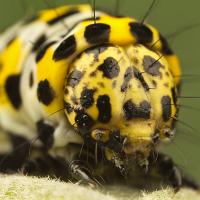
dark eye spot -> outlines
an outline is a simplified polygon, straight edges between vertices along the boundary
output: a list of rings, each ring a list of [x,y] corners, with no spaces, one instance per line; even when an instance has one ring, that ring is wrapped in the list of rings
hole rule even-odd
[[[70,103],[64,101],[64,107],[69,115],[73,110],[73,106],[71,105],[70,104]]]

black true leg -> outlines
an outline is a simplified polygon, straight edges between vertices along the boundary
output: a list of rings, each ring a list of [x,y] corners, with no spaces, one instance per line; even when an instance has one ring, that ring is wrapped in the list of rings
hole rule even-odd
[[[22,167],[21,172],[22,170],[22,173],[27,175],[44,176],[50,176],[58,178],[62,179],[60,180],[68,181],[69,175],[68,170],[68,166],[63,158],[59,157],[53,157],[48,154],[42,156],[27,160]]]
[[[184,177],[182,173],[170,157],[166,155],[162,154],[158,154],[158,157],[156,162],[156,166],[158,169],[158,173],[167,180],[168,183],[172,185],[175,191],[177,191],[181,188],[179,187],[185,186],[189,187],[193,189],[199,189],[199,188],[198,184],[188,178]]]
[[[79,180],[86,184],[89,184],[91,186],[96,187],[100,185],[100,184],[94,177],[91,172],[91,171],[85,162],[81,160],[75,160],[71,162],[69,166],[69,170],[71,177],[75,179],[75,180]]]

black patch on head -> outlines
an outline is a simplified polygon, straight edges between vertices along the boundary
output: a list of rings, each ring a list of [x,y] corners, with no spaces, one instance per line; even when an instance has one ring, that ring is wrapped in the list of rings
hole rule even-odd
[[[106,24],[100,23],[93,23],[95,24],[91,24],[86,27],[84,34],[84,36],[88,43],[93,44],[105,43],[109,42],[110,26]]]
[[[163,96],[161,100],[162,110],[162,115],[163,119],[165,122],[169,120],[171,117],[171,100],[170,96]]]
[[[146,91],[150,90],[149,89],[149,86],[148,85],[144,79],[142,73],[139,72],[137,68],[134,67],[134,74],[135,78],[137,78],[138,79],[145,90]]]
[[[80,132],[84,134],[89,132],[89,131],[94,124],[94,121],[91,116],[90,116],[81,109],[82,110],[76,110],[76,114],[77,112],[75,119],[76,124],[80,131]]]
[[[46,78],[44,81],[40,81],[38,85],[37,92],[38,100],[43,103],[43,104],[47,106],[48,105],[52,102],[55,96],[55,93],[48,80]]]
[[[128,67],[126,70],[125,74],[124,75],[124,79],[123,83],[121,87],[121,92],[125,92],[128,86],[129,81],[130,81],[133,76],[133,68],[132,67]]]
[[[79,13],[80,12],[76,9],[72,9],[74,10],[70,10],[62,14],[58,14],[57,17],[52,19],[47,22],[47,24],[52,25],[53,25],[58,22],[59,22],[63,21],[61,20],[72,15]]]
[[[140,105],[139,109],[141,109],[140,112],[142,117],[141,118],[149,119],[150,118],[150,114],[151,106],[149,102],[145,100],[141,102]]]
[[[161,78],[161,74],[159,70],[162,66],[160,62],[152,57],[150,56],[144,56],[143,60],[143,64],[145,72],[146,72],[153,76],[160,76]]]
[[[71,72],[67,80],[67,84],[70,86],[74,88],[80,81],[83,75],[83,72],[76,70],[75,70]]]
[[[5,90],[8,97],[10,101],[14,108],[19,109],[19,106],[20,108],[22,102],[20,93],[20,74],[14,74],[16,75],[11,75],[6,79],[5,84]]]
[[[73,106],[69,103],[64,101],[64,107],[68,114],[70,114],[73,110]]]
[[[33,77],[33,72],[31,70],[29,77],[29,87],[31,88],[33,85],[34,80]]]
[[[37,130],[39,138],[45,146],[48,149],[52,147],[54,140],[53,134],[55,129],[54,128],[53,126],[46,123],[45,122],[44,120],[40,120],[36,123],[37,129]]]
[[[159,37],[160,35],[160,41],[162,45],[162,49],[161,52],[166,55],[172,55],[173,53],[173,52],[169,46],[169,45],[166,39],[160,34]]]
[[[110,99],[108,95],[100,95],[97,100],[97,107],[99,112],[98,116],[98,120],[103,123],[108,123],[110,121],[111,117],[111,108]]]
[[[118,64],[117,60],[113,59],[115,58],[109,57],[105,59],[103,64],[99,65],[98,70],[102,71],[103,72],[103,76],[108,78],[111,79],[117,77],[119,73],[120,69],[119,65]]]
[[[149,119],[150,117],[150,111],[151,107],[149,103],[146,101],[141,102],[139,107],[136,106],[131,100],[130,98],[129,100],[124,103],[123,108],[125,116],[126,119],[129,120],[134,118],[138,118]]]
[[[71,55],[76,51],[76,40],[74,36],[75,35],[72,35],[70,36],[66,39],[61,42],[61,43],[57,48],[54,53],[53,58],[56,61],[63,59],[65,59]]]
[[[56,43],[56,41],[51,41],[51,42],[44,44],[41,46],[40,47],[36,56],[36,62],[38,62],[42,59],[46,52],[49,47]]]
[[[82,106],[82,107],[87,108],[88,108],[93,105],[94,101],[93,95],[94,95],[95,90],[91,89],[89,89],[85,88],[81,93],[80,102]]]
[[[176,106],[177,101],[177,97],[176,88],[174,87],[172,88],[171,89],[172,96],[173,102]]]
[[[152,41],[153,36],[152,32],[146,25],[139,23],[135,22],[131,22],[130,24],[129,22],[130,28],[130,30],[134,37],[135,36],[137,40],[137,43],[144,44],[151,43]]]
[[[46,34],[42,34],[36,41],[33,46],[32,48],[32,52],[34,52],[38,50],[41,46],[47,39],[45,35]]]

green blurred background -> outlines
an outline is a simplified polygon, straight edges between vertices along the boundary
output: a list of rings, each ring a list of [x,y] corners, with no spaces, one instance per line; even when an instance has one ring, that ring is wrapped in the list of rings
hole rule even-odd
[[[200,12],[199,13],[200,5],[200,0],[158,0],[158,1],[148,18],[148,22],[157,27],[163,35],[167,35],[183,28],[185,31],[172,40],[169,41],[181,60],[184,75],[191,74],[200,74]],[[177,133],[174,142],[162,148],[175,159],[177,163],[200,182],[200,127],[199,129],[200,121],[200,99],[180,99],[181,104],[196,107],[196,109],[181,108],[180,113],[180,122],[177,127]],[[37,10],[48,7],[44,0],[0,0],[0,30],[3,30],[7,27],[27,14],[34,14]],[[147,9],[151,3],[151,0],[121,0],[119,13],[121,14],[133,16],[139,19],[142,19]],[[200,76],[183,76],[182,96],[200,96]],[[116,0],[96,0],[97,7],[114,12],[116,7]],[[75,4],[80,3],[86,3],[91,1],[85,0],[46,0],[51,5]],[[187,27],[194,24],[199,24],[197,27],[192,29]]]

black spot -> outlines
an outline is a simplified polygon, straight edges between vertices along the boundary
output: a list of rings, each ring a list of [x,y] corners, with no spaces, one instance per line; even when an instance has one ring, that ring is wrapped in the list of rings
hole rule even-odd
[[[120,70],[117,60],[113,59],[115,58],[109,57],[105,59],[103,64],[99,65],[98,70],[102,71],[103,72],[103,76],[104,76],[111,79],[117,77],[119,73]]]
[[[84,34],[84,36],[88,43],[93,44],[105,43],[109,42],[110,26],[106,24],[100,23],[94,23],[96,24],[91,24],[86,27]]]
[[[47,39],[45,35],[46,34],[42,34],[36,41],[33,46],[32,48],[32,52],[34,52],[38,50],[41,46]]]
[[[168,96],[163,96],[161,100],[162,110],[162,115],[163,119],[165,122],[169,120],[171,117],[171,98]]]
[[[125,92],[127,88],[129,82],[133,76],[133,68],[132,67],[128,67],[126,70],[125,74],[124,75],[124,79],[123,83],[121,87],[121,92]]]
[[[97,83],[101,88],[105,88],[105,84],[103,82],[99,82]]]
[[[36,56],[36,62],[38,62],[42,59],[46,52],[49,47],[56,43],[56,41],[51,41],[51,42],[44,44],[40,47]]]
[[[150,114],[151,106],[148,101],[145,100],[141,102],[140,105],[139,110],[140,108],[140,113],[142,117],[141,118],[149,119],[150,118]]]
[[[93,105],[94,101],[93,95],[94,95],[95,90],[91,89],[89,89],[85,88],[81,93],[80,102],[82,106],[82,107],[87,108],[88,108]]]
[[[109,96],[105,95],[100,95],[97,100],[97,107],[99,112],[98,116],[98,120],[103,123],[108,123],[110,121],[111,117],[111,107],[110,100]]]
[[[77,110],[76,113],[77,113],[75,119],[76,124],[79,129],[81,133],[85,134],[88,133],[91,128],[94,124],[94,121],[91,116],[90,116],[82,110]]]
[[[138,108],[131,100],[130,98],[129,100],[124,103],[123,108],[125,116],[126,119],[129,120],[134,118],[138,118],[149,119],[150,117],[150,111],[151,107],[149,103],[146,101],[141,102],[140,106]]]
[[[31,88],[33,85],[34,80],[33,79],[33,72],[31,70],[29,77],[29,87]]]
[[[73,106],[69,103],[64,101],[64,107],[66,110],[69,115],[73,110]]]
[[[97,75],[97,71],[96,70],[92,72],[88,75],[91,77],[95,77]]]
[[[80,81],[83,75],[83,72],[76,70],[75,70],[71,72],[67,80],[67,84],[70,86],[74,88]]]
[[[171,89],[171,90],[173,102],[176,106],[177,103],[177,95],[176,88],[174,87],[172,88]]]
[[[10,75],[6,80],[5,85],[5,89],[8,97],[10,101],[14,108],[19,109],[20,105],[21,107],[21,103],[22,99],[21,101],[20,88],[20,74],[16,74],[14,75]]]
[[[37,92],[38,100],[43,103],[43,104],[47,106],[48,105],[52,102],[55,96],[55,93],[53,89],[50,85],[48,80],[46,78],[44,81],[40,81],[38,85]]]
[[[134,37],[135,36],[137,40],[137,43],[144,44],[151,43],[152,41],[153,36],[152,32],[148,27],[143,24],[135,22],[131,22],[130,24],[129,22],[130,28],[130,30]]]
[[[39,139],[43,142],[44,146],[48,149],[52,147],[54,140],[53,134],[55,129],[54,128],[53,126],[46,123],[45,122],[44,120],[40,120],[36,123],[38,135]]]
[[[162,49],[161,52],[166,55],[172,55],[173,53],[173,52],[169,46],[169,45],[166,39],[160,34],[160,41],[162,45]]]
[[[146,91],[150,90],[149,89],[149,86],[148,85],[144,79],[144,78],[141,72],[139,72],[137,68],[134,67],[134,74],[135,78],[137,78],[138,79],[145,90]]]
[[[53,58],[56,61],[63,59],[65,59],[71,55],[76,51],[76,40],[74,36],[75,35],[72,35],[70,36],[66,39],[61,42],[61,43],[57,48],[54,53]]]
[[[145,71],[153,76],[160,76],[161,78],[161,74],[159,70],[162,66],[163,67],[159,61],[150,56],[144,56],[143,61],[143,66]]]
[[[63,21],[61,20],[72,15],[79,13],[80,12],[76,9],[72,9],[74,10],[70,10],[65,13],[61,14],[58,14],[57,17],[52,19],[47,22],[49,25],[53,25],[58,22],[59,22]]]
[[[152,80],[152,84],[156,89],[157,85],[157,82],[154,80]]]

